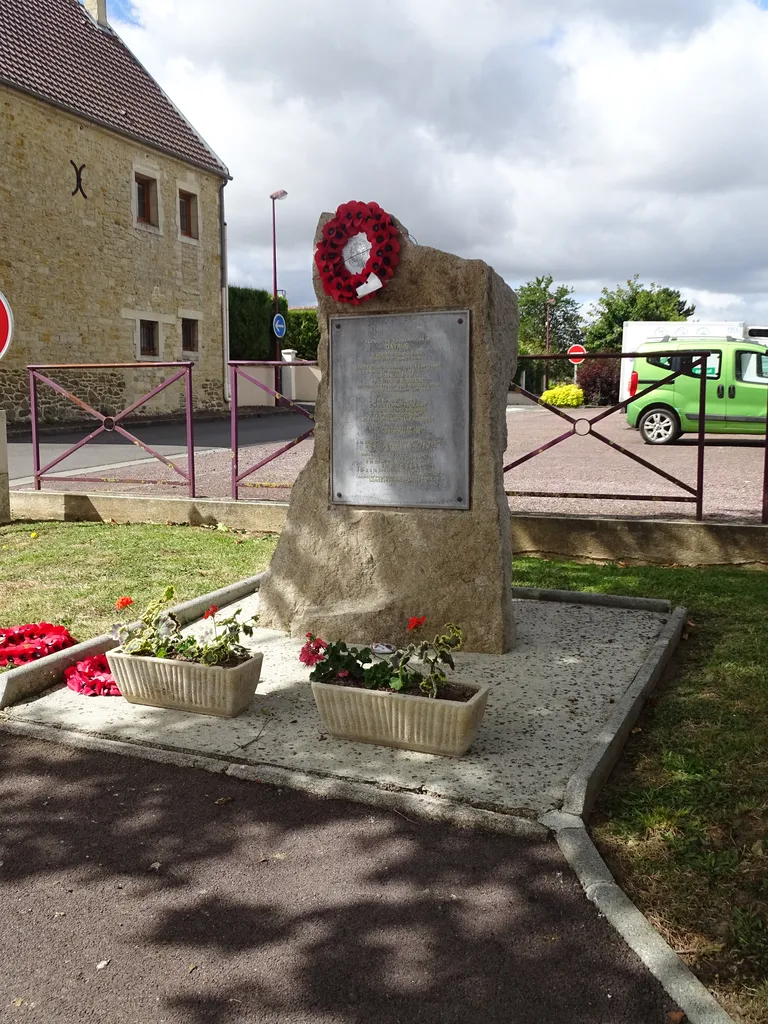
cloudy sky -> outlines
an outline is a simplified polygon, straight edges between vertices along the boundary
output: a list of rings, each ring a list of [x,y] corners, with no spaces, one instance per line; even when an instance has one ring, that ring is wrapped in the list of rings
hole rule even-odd
[[[271,288],[271,192],[282,187],[290,194],[278,207],[279,282],[293,305],[314,303],[310,271],[314,230],[318,214],[350,199],[375,200],[401,220],[417,241],[491,263],[512,286],[546,272],[571,285],[584,301],[634,274],[679,289],[697,304],[697,317],[768,322],[768,0],[334,0],[108,0],[111,22],[230,169],[234,179],[226,188],[232,283]]]

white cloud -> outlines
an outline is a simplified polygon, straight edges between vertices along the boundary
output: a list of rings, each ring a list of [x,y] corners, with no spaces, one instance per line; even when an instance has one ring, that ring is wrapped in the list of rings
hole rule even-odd
[[[312,239],[318,214],[352,198],[375,199],[401,219],[419,241],[487,260],[513,284],[548,271],[590,296],[639,272],[643,280],[679,287],[699,302],[702,317],[716,310],[757,320],[768,312],[768,184],[764,183],[768,140],[762,129],[768,104],[768,14],[753,0],[450,0],[383,0],[379,4],[307,0],[255,4],[249,0],[132,0],[138,25],[117,24],[124,38],[231,169],[235,180],[226,189],[232,279],[268,287],[271,279],[270,191],[282,186],[290,195],[278,208],[280,282],[296,305],[312,301],[310,273]]]

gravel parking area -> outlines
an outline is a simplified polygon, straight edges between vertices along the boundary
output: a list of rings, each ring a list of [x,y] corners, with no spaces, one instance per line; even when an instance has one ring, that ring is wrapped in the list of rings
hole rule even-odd
[[[684,495],[683,491],[591,436],[573,436],[506,475],[507,490],[574,492],[595,491],[605,494],[649,495],[643,501],[509,497],[512,511],[557,514],[613,515],[646,518],[693,518],[694,506],[690,503],[653,501],[653,495]],[[759,521],[764,457],[762,447],[707,447],[705,462],[705,517],[713,519]],[[655,447],[644,444],[637,431],[629,428],[623,415],[617,413],[603,421],[599,429],[611,440],[689,484],[695,484],[697,450],[693,435],[670,446]],[[115,493],[150,493],[160,489],[170,496],[183,496],[185,489],[173,485],[174,473],[158,462],[151,461],[100,473],[104,480],[97,484],[46,482],[45,489],[80,491],[106,490]],[[290,486],[312,453],[311,438],[281,456],[244,482],[239,495],[244,499],[287,501],[290,495]],[[569,428],[566,422],[545,409],[518,407],[508,410],[508,443],[505,465],[535,449]],[[222,449],[200,453],[196,461],[197,492],[200,497],[226,497],[230,496],[231,452]],[[243,447],[240,452],[241,472],[275,451],[307,426],[303,420],[284,439]],[[146,483],[121,483],[128,477],[138,477]],[[583,417],[595,416],[599,410],[583,410]]]

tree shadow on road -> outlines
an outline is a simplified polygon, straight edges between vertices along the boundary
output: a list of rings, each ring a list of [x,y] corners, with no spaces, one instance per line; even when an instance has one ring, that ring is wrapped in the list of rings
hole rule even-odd
[[[0,954],[8,968],[0,985],[0,1005],[34,1006],[31,1017],[47,1024],[80,1020],[177,1024],[287,1024],[500,1023],[663,1021],[672,1004],[583,895],[554,844],[474,832],[214,774],[28,740],[0,731],[0,874],[4,896],[0,909]]]

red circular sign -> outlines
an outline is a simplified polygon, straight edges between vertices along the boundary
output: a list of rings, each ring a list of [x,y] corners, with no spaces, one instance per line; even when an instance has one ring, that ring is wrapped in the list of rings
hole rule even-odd
[[[10,345],[12,339],[14,322],[10,305],[4,295],[0,291],[0,360],[5,355]]]
[[[587,352],[586,348],[580,344],[573,344],[567,351],[570,363],[574,365],[578,365],[582,363]]]

